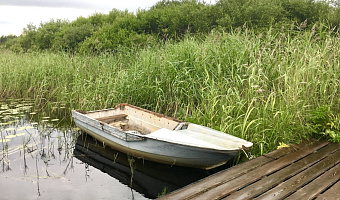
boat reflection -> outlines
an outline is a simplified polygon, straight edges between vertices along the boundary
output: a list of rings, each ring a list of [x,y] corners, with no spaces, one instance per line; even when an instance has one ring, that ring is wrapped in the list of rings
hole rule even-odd
[[[106,173],[128,186],[143,194],[148,198],[156,198],[165,192],[168,193],[205,177],[215,172],[199,169],[166,165],[132,157],[108,147],[104,147],[103,144],[97,141],[89,135],[85,133],[78,137],[74,151],[74,156],[83,162],[88,164]]]

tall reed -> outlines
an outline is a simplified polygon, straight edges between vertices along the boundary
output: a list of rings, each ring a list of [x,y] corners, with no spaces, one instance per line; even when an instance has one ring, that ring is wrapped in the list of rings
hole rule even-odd
[[[321,105],[329,105],[335,114],[340,112],[340,96],[339,92],[340,78],[340,60],[339,37],[334,33],[319,32],[314,30],[292,33],[274,33],[270,31],[260,34],[255,34],[247,30],[237,31],[230,33],[213,32],[204,39],[199,39],[188,36],[182,41],[177,43],[170,41],[158,46],[149,47],[139,51],[128,51],[113,55],[107,54],[97,56],[71,55],[60,53],[38,53],[16,54],[4,51],[0,56],[0,96],[5,97],[22,97],[41,98],[65,102],[72,108],[88,110],[111,107],[119,103],[126,102],[181,119],[205,125],[254,142],[253,152],[258,155],[276,148],[279,142],[292,143],[310,136],[311,130],[307,125],[309,112]]]

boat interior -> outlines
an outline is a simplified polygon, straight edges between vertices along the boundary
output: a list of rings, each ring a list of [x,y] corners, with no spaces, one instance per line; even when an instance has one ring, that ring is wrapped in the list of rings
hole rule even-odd
[[[95,119],[103,123],[108,124],[120,130],[125,131],[138,131],[140,134],[145,135],[158,130],[162,128],[166,128],[172,130],[178,129],[179,127],[186,128],[181,125],[181,121],[159,114],[141,108],[126,104],[121,104],[116,107],[117,108],[111,109],[91,112],[84,114]]]
[[[214,149],[219,147],[237,149],[244,144],[248,148],[253,144],[231,135],[199,125],[188,123],[165,116],[160,114],[127,104],[121,104],[113,109],[109,109],[82,113],[89,117],[97,120],[104,124],[110,125],[122,131],[135,131],[140,134],[160,139],[164,139],[178,143],[186,143],[190,144],[193,143],[197,144],[200,143],[204,146],[215,145]]]

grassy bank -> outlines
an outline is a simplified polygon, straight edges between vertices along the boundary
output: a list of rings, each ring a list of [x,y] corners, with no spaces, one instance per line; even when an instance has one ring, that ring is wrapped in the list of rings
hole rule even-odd
[[[241,137],[254,143],[253,153],[259,155],[276,148],[280,142],[291,143],[310,136],[316,129],[325,130],[333,123],[329,130],[337,134],[339,129],[340,94],[338,90],[340,85],[340,49],[339,38],[333,33],[309,31],[295,33],[273,34],[269,31],[262,34],[254,34],[244,30],[239,32],[229,33],[212,33],[202,40],[189,37],[178,43],[168,43],[136,52],[127,52],[114,55],[86,56],[57,53],[38,53],[16,54],[4,50],[0,56],[0,97],[21,97],[42,98],[66,103],[72,108],[88,110],[111,107],[119,103],[126,102],[181,119],[204,125]]]

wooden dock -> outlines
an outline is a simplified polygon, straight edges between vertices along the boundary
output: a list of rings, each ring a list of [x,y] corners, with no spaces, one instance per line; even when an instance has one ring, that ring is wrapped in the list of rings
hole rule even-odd
[[[164,200],[172,199],[176,200],[183,199],[200,199],[204,200],[223,199],[227,200],[248,199],[266,199],[270,200],[275,199],[328,199],[340,199],[340,143],[331,143],[324,141],[305,141],[298,145],[291,145],[290,147],[279,149],[265,155],[230,168],[212,175],[197,182],[189,185],[160,198]]]

